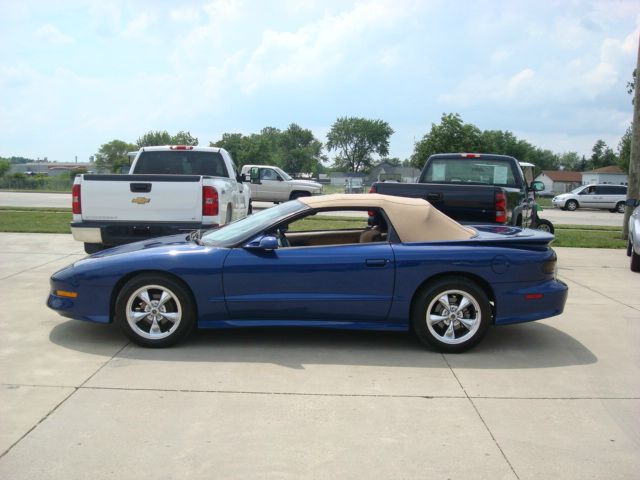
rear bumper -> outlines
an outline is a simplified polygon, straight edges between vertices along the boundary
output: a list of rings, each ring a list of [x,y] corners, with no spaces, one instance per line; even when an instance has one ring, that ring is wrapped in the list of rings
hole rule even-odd
[[[75,240],[86,243],[102,244],[108,246],[115,246],[125,244],[156,237],[178,234],[201,229],[209,229],[217,227],[217,224],[205,224],[194,222],[158,222],[136,223],[98,222],[71,222],[71,231]]]
[[[528,284],[517,286],[513,289],[513,284],[494,286],[497,307],[495,318],[495,325],[527,322],[550,317],[562,314],[568,295],[568,288],[565,283],[557,279],[553,279],[535,284]]]

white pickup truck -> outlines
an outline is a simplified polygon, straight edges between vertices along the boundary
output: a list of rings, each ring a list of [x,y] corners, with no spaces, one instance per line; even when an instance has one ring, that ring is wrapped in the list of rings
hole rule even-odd
[[[228,152],[221,148],[186,146],[147,146],[139,150],[132,164],[128,175],[110,174],[76,175],[72,191],[73,220],[70,228],[75,239],[83,242],[86,253],[94,253],[104,248],[154,237],[216,227],[244,217],[251,212],[251,195],[249,187],[237,173],[231,157]]]
[[[244,165],[240,171],[244,178],[249,178],[251,182],[250,186],[252,194],[253,201],[277,202],[282,202],[305,196],[309,196],[322,194],[322,184],[313,181],[301,180],[295,180],[280,168],[275,166],[263,165]]]

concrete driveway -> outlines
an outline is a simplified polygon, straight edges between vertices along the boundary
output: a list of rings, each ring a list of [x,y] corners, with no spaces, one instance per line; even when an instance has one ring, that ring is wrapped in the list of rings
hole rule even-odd
[[[165,350],[142,349],[127,342],[117,329],[65,319],[44,307],[50,273],[83,256],[81,245],[65,235],[0,234],[0,328],[0,479],[42,479],[307,478],[421,478],[482,479],[603,478],[637,478],[640,467],[640,275],[631,273],[623,250],[558,249],[561,278],[571,286],[565,314],[545,321],[491,329],[479,347],[463,355],[444,355],[425,350],[409,334],[331,332],[315,330],[249,330],[200,332],[179,347]]]

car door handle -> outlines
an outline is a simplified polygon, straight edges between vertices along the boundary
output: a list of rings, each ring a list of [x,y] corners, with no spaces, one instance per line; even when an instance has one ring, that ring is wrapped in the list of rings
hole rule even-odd
[[[369,267],[376,267],[381,268],[379,267],[384,267],[390,261],[387,259],[367,259],[365,264]]]

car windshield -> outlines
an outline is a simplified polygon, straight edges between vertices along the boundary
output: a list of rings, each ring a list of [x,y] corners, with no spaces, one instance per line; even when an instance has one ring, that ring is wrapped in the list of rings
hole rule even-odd
[[[261,211],[231,223],[220,228],[208,231],[201,238],[203,244],[212,246],[227,247],[231,247],[246,239],[250,238],[265,230],[279,220],[287,217],[295,213],[308,209],[308,206],[299,201],[294,200]]]
[[[281,176],[285,181],[288,181],[292,180],[292,177],[285,172],[279,168],[275,168],[275,169]]]
[[[433,159],[429,164],[420,181],[421,182],[454,183],[471,183],[478,184],[497,185],[511,187],[517,187],[515,178],[509,162],[500,160],[491,160],[480,158],[468,159],[460,158]]]
[[[585,188],[584,186],[579,186],[581,187],[578,187],[571,191],[570,193],[575,194],[577,194]]]

